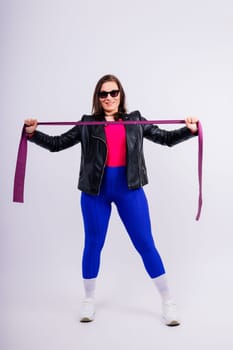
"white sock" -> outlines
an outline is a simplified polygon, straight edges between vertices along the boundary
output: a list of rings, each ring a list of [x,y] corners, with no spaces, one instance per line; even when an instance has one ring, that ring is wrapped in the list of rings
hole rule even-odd
[[[95,292],[96,278],[91,278],[93,279],[83,279],[85,295],[85,298],[89,298],[94,299]]]
[[[162,301],[162,302],[166,302],[172,300],[170,293],[169,287],[168,285],[167,278],[166,274],[164,274],[152,279],[161,297]]]

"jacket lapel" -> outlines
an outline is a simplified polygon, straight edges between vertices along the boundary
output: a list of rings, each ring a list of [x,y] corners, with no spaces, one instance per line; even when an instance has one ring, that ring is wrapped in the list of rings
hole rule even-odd
[[[102,140],[106,141],[106,138],[104,129],[104,125],[94,125],[96,126],[92,126],[91,129],[91,136],[94,137],[104,139]]]

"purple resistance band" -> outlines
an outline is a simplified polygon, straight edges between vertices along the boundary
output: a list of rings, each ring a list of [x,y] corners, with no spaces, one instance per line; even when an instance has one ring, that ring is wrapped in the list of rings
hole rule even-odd
[[[19,146],[16,167],[15,172],[14,183],[13,202],[24,203],[24,187],[26,166],[27,154],[27,135],[25,131],[25,125],[22,130],[21,138]],[[185,120],[153,120],[149,121],[145,120],[146,121],[127,121],[105,122],[107,121],[99,122],[61,122],[38,122],[38,125],[77,125],[81,126],[94,125],[108,125],[113,123],[116,124],[130,125],[149,124],[176,124],[185,123]],[[198,210],[196,216],[196,220],[199,220],[201,214],[202,202],[202,170],[203,148],[203,136],[202,127],[200,121],[198,121],[198,171],[199,189]]]

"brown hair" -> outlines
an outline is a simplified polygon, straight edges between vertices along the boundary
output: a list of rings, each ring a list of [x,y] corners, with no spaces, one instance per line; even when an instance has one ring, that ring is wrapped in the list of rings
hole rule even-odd
[[[111,81],[115,82],[117,85],[120,91],[120,102],[119,106],[118,115],[126,112],[125,99],[125,93],[123,88],[122,85],[117,77],[113,75],[109,74],[108,74],[99,79],[99,80],[96,85],[93,96],[92,111],[92,112],[97,118],[102,119],[104,116],[104,111],[101,105],[98,94],[101,90],[102,85],[106,82]]]

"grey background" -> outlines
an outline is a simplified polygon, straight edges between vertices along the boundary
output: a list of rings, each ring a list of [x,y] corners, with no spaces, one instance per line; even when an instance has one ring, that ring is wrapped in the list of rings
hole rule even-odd
[[[231,0],[214,1],[156,0],[135,1],[9,0],[0,4],[1,66],[1,136],[0,140],[1,192],[0,208],[1,236],[1,350],[92,349],[125,349],[130,346],[136,349],[171,349],[231,349],[233,344],[232,327],[232,185],[233,39],[233,5]],[[83,244],[83,232],[79,201],[80,194],[76,189],[80,156],[79,146],[54,155],[34,145],[29,145],[24,204],[12,203],[12,190],[15,164],[21,127],[25,118],[34,117],[42,121],[65,121],[78,120],[82,114],[90,112],[93,89],[98,79],[107,72],[119,76],[126,91],[128,110],[138,109],[147,119],[182,119],[188,115],[197,116],[202,121],[204,132],[204,171],[203,178],[204,200],[202,217],[199,222],[195,221],[197,202],[197,140],[191,140],[170,150],[145,141],[145,151],[150,182],[145,188],[148,197],[155,240],[166,266],[172,291],[181,311],[182,327],[172,329],[164,326],[160,320],[160,300],[127,236],[115,210],[113,210],[107,241],[103,252],[101,270],[97,291],[97,317],[94,323],[86,325],[80,324],[78,318],[79,305],[83,295],[81,275],[81,256]],[[40,129],[51,134],[59,134],[68,128],[42,127]]]

